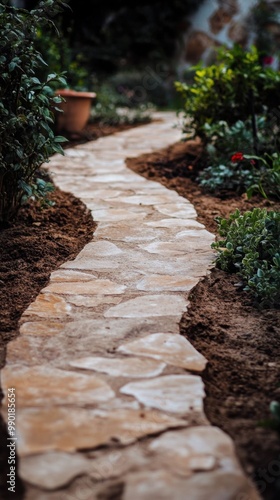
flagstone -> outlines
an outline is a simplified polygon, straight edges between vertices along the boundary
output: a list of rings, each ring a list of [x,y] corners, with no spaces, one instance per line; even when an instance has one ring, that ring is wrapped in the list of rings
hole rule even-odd
[[[152,205],[163,204],[172,202],[178,198],[179,198],[179,194],[178,196],[177,193],[170,191],[170,195],[168,191],[166,193],[162,194],[148,194],[129,196],[119,196],[117,200],[124,203],[128,204],[141,205]]]
[[[180,202],[167,204],[157,205],[155,207],[157,211],[163,214],[168,215],[171,217],[180,218],[192,218],[196,219],[197,214],[194,208],[191,204],[186,201],[187,202]]]
[[[104,270],[108,271],[109,270],[117,269],[119,266],[119,262],[112,259],[108,260],[100,258],[91,257],[90,255],[84,256],[80,256],[80,253],[77,258],[72,261],[69,261],[62,265],[61,268],[66,269],[82,270],[89,271],[93,269],[95,271]]]
[[[149,410],[116,409],[114,412],[110,411],[68,407],[54,407],[17,409],[17,421],[18,453],[20,457],[48,451],[60,451],[71,452],[81,449],[91,449],[114,442],[124,445],[130,444],[142,437],[155,434],[171,428],[186,427],[186,421],[157,412]]]
[[[24,322],[20,327],[20,335],[26,335],[44,337],[49,337],[55,335],[62,332],[65,326],[63,322],[58,321],[54,321],[48,320],[50,321],[32,321]]]
[[[71,311],[71,306],[63,298],[51,293],[45,293],[43,294],[39,294],[35,301],[31,303],[24,313],[22,317],[31,316],[35,316],[43,318],[59,318],[69,314]]]
[[[198,412],[202,413],[203,409],[202,400],[205,395],[203,382],[200,377],[192,375],[166,375],[152,380],[136,382],[131,382],[122,387],[119,391],[123,394],[134,396],[139,401],[147,407],[154,408],[164,411],[181,414],[190,414],[193,412]]]
[[[172,499],[177,500],[184,500],[188,499],[195,500],[204,500],[208,499],[223,500],[260,500],[260,498],[245,476],[242,472],[215,471],[196,474],[188,478],[181,478],[165,470],[145,471],[129,474],[126,478],[125,488],[123,496],[123,500],[149,500],[153,499],[168,500]]]
[[[115,283],[112,281],[104,279],[92,279],[94,280],[83,282],[58,282],[50,283],[47,287],[42,290],[42,293],[51,293],[69,295],[77,295],[81,294],[88,295],[114,295],[123,294],[127,286]]]
[[[67,484],[76,477],[87,472],[89,468],[90,461],[80,454],[73,454],[56,451],[37,455],[33,455],[21,458],[19,462],[19,474],[21,478],[38,487],[48,490],[54,490]]]
[[[60,269],[56,271],[54,271],[51,275],[51,283],[58,282],[76,282],[74,281],[81,282],[90,281],[95,279],[98,277],[94,274],[88,273],[75,271],[73,270],[68,270]]]
[[[240,466],[235,456],[235,450],[231,439],[222,431],[217,427],[201,425],[193,427],[183,430],[166,432],[151,442],[149,448],[153,455],[153,460],[160,462],[163,466],[167,467],[175,473],[184,476],[190,475],[194,472],[211,470],[221,468],[225,470],[240,471]]]
[[[146,356],[159,360],[171,365],[199,372],[204,370],[206,365],[207,360],[194,348],[190,342],[181,335],[177,334],[161,333],[153,333],[132,342],[122,345],[117,350],[122,353],[135,355]]]
[[[169,295],[148,295],[137,297],[121,303],[118,305],[111,308],[103,315],[108,318],[113,317],[131,318],[136,317],[169,316],[181,317],[182,313],[186,310],[186,301],[181,295]]]
[[[107,221],[111,222],[114,221],[131,220],[138,221],[142,220],[146,217],[147,213],[143,211],[139,212],[134,212],[126,210],[128,209],[116,208],[109,208],[107,209],[93,210],[94,218],[98,221]]]
[[[68,362],[72,366],[78,368],[106,373],[112,376],[121,377],[143,378],[154,377],[160,375],[166,366],[165,363],[153,361],[149,359],[137,358],[136,357],[130,358],[115,358],[93,357],[86,357]]]
[[[84,257],[84,256],[99,257],[113,256],[118,255],[123,253],[121,249],[115,244],[104,240],[104,241],[100,240],[102,241],[95,241],[87,244],[80,253],[79,256]]]
[[[170,256],[183,255],[187,253],[193,252],[195,250],[200,251],[206,251],[210,254],[209,249],[212,238],[210,242],[204,239],[202,242],[200,236],[195,238],[189,238],[182,242],[175,242],[177,241],[169,242],[153,242],[146,245],[139,245],[139,247],[150,253],[155,254]],[[196,255],[192,260],[196,260]]]
[[[16,401],[17,407],[32,407],[45,406],[47,401],[48,406],[68,405],[83,406],[91,405],[106,401],[114,397],[115,394],[108,384],[101,379],[93,375],[86,375],[69,371],[60,370],[53,367],[44,366],[22,367],[18,367],[7,365],[2,372],[2,386],[5,393],[10,386],[16,388]],[[5,397],[3,404],[7,406],[7,401]]]
[[[196,220],[194,219],[190,219],[171,218],[167,219],[163,219],[154,221],[147,222],[144,222],[144,226],[145,225],[152,227],[157,227],[162,228],[160,227],[168,228],[179,227],[181,226],[185,228],[198,228],[205,229],[205,226],[200,223]]]
[[[138,290],[149,291],[190,291],[197,283],[197,278],[185,278],[180,276],[168,275],[155,275],[153,274],[143,278],[138,282],[136,286]]]
[[[122,297],[120,296],[102,295],[91,295],[87,296],[79,295],[69,295],[66,300],[77,307],[93,308],[102,305],[110,304],[111,305],[118,304],[122,301]]]
[[[126,474],[129,470],[142,468],[145,466],[149,467],[149,461],[145,456],[140,446],[134,446],[129,448],[112,450],[112,451],[108,453],[97,454],[97,452],[92,453],[92,458],[89,473],[90,477],[91,477],[98,481],[120,476]]]

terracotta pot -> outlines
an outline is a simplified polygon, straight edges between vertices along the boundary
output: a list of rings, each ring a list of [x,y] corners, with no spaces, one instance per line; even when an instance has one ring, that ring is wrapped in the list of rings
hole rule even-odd
[[[66,89],[60,89],[56,91],[56,95],[63,97],[64,101],[57,105],[64,113],[57,113],[56,118],[56,127],[58,132],[65,131],[72,133],[80,132],[85,126],[89,118],[92,101],[97,95],[93,92],[83,92]]]

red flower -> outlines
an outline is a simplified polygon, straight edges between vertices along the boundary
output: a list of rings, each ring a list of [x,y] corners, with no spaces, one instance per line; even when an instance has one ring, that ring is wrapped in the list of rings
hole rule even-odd
[[[271,65],[273,63],[274,59],[272,56],[265,56],[263,59],[263,64],[266,65]]]
[[[244,157],[242,152],[238,152],[236,153],[231,157],[231,161],[235,163],[239,161],[240,161],[244,160]]]

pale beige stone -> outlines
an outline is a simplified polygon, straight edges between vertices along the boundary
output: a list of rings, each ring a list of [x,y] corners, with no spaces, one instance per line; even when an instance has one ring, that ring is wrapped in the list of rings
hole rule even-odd
[[[210,426],[197,426],[183,430],[166,432],[157,438],[149,445],[149,449],[154,456],[154,460],[159,461],[164,466],[166,466],[176,474],[187,476],[196,471],[204,471],[221,468],[225,471],[240,472],[240,466],[236,458],[232,440],[226,434],[216,427],[214,427]]]
[[[109,209],[94,210],[93,213],[95,220],[100,221],[118,221],[133,220],[138,221],[142,220],[146,217],[147,213],[143,211],[139,212],[134,212],[126,210],[128,209],[116,208],[107,208]]]
[[[188,478],[181,478],[165,470],[157,470],[155,471],[143,471],[128,475],[123,496],[123,500],[149,500],[153,499],[168,500],[172,499],[177,500],[240,500],[260,500],[259,496],[242,473],[236,473],[220,471],[207,472],[193,475]]]
[[[114,295],[123,294],[127,286],[117,284],[112,281],[104,279],[95,279],[90,281],[84,282],[58,282],[52,283],[42,290],[42,293],[51,293],[69,295],[77,295],[81,294],[88,295]]]
[[[121,249],[116,245],[113,243],[104,240],[104,241],[100,240],[102,241],[98,241],[92,242],[87,244],[80,253],[78,257],[83,257],[87,256],[92,257],[103,257],[114,256],[119,255],[123,253]]]
[[[55,335],[62,332],[64,328],[64,323],[57,321],[58,322],[52,321],[46,321],[48,322],[40,321],[34,321],[32,322],[26,322],[21,325],[20,330],[20,335],[26,335],[47,337]]]
[[[22,456],[49,451],[61,451],[72,452],[78,449],[92,449],[102,445],[109,444],[113,439],[124,445],[131,444],[141,437],[157,433],[169,428],[185,427],[186,421],[153,411],[145,410],[118,409],[114,411],[96,410],[68,407],[69,408],[53,407],[51,408],[32,408],[18,409],[17,418],[18,454]]]
[[[67,301],[74,305],[78,307],[93,308],[98,306],[101,305],[111,304],[112,305],[121,303],[122,297],[118,296],[117,297],[109,295],[103,295],[105,296],[100,295],[92,296],[72,295],[67,297]]]
[[[148,291],[189,291],[196,285],[198,280],[195,278],[185,278],[180,276],[166,275],[152,275],[147,277],[142,278],[137,284],[136,288],[139,290]]]
[[[148,359],[130,358],[115,358],[93,357],[87,357],[75,360],[69,362],[71,366],[78,368],[106,373],[112,376],[120,377],[143,378],[154,377],[160,375],[166,366],[164,363],[156,362]]]
[[[134,242],[151,241],[157,238],[161,239],[163,232],[158,230],[147,228],[146,227],[144,231],[142,226],[138,227],[133,221],[118,222],[114,223],[101,223],[98,227],[95,233],[96,237],[99,237],[103,239],[107,239],[119,241],[130,242]]]
[[[160,316],[174,316],[176,317],[181,316],[186,309],[187,304],[184,298],[179,295],[145,295],[129,300],[111,308],[103,315],[108,318],[111,317],[120,317],[124,318]]]
[[[202,412],[202,400],[205,395],[202,381],[200,377],[192,375],[167,375],[151,380],[128,383],[120,389],[121,393],[133,396],[143,404],[149,407],[173,413],[184,414],[188,414],[194,412]]]
[[[205,240],[205,238],[195,237],[188,236],[184,241],[163,242],[153,242],[146,245],[139,245],[139,247],[152,254],[157,254],[170,257],[178,255],[185,255],[195,251],[207,251],[213,258],[214,254],[211,250],[210,245],[213,240],[213,238]],[[196,261],[198,256],[192,256],[192,260]]]
[[[176,193],[171,191],[166,191],[166,193],[158,194],[152,194],[128,196],[125,197],[123,196],[118,197],[118,201],[128,204],[137,205],[155,205],[176,202],[180,196]]]
[[[24,313],[24,316],[36,316],[44,318],[58,318],[65,315],[69,314],[71,310],[71,306],[62,298],[54,294],[50,293],[46,293],[44,294],[39,294],[35,301],[32,303],[30,305]]]
[[[69,405],[84,406],[96,404],[113,398],[115,394],[108,384],[101,379],[93,375],[86,375],[45,366],[23,367],[7,365],[2,372],[2,384],[5,397],[3,404],[7,406],[7,392],[9,387],[14,387],[16,390],[16,397],[17,407],[47,406],[62,405]]]
[[[204,229],[203,225],[197,221],[193,219],[187,220],[189,219],[172,218],[168,218],[170,219],[165,219],[148,222],[144,222],[144,225],[151,226],[149,227],[164,228],[183,227],[187,229],[190,228],[199,228]]]
[[[54,490],[68,484],[71,481],[76,477],[87,472],[89,468],[90,462],[81,455],[55,451],[42,454],[43,455],[34,455],[26,457],[22,457],[19,463],[19,474],[22,479],[40,488],[48,490]]]
[[[59,269],[51,274],[51,283],[56,282],[81,282],[90,281],[96,279],[97,277],[95,274],[85,273],[72,270]]]
[[[151,357],[158,360],[163,361],[168,364],[194,371],[203,371],[206,365],[207,360],[192,346],[190,342],[181,335],[177,334],[159,333],[155,333],[123,345],[118,348],[118,351],[127,354],[131,354]]]
[[[89,475],[96,480],[103,480],[116,477],[119,477],[125,474],[130,470],[142,468],[150,465],[147,459],[144,455],[140,447],[136,445],[133,447],[125,449],[117,449],[110,452],[97,455],[96,452],[92,458],[91,465],[89,471]]]
[[[172,203],[160,205],[158,205],[155,207],[157,211],[163,214],[168,215],[171,217],[178,218],[184,218],[189,219],[194,218],[195,220],[197,215],[194,207],[190,203],[186,201],[185,203],[179,202]]]
[[[79,255],[75,260],[69,261],[61,266],[61,267],[65,269],[86,270],[90,271],[91,269],[98,270],[107,270],[105,271],[116,269],[119,267],[119,263],[111,258],[112,259],[100,259],[88,256],[83,257]]]

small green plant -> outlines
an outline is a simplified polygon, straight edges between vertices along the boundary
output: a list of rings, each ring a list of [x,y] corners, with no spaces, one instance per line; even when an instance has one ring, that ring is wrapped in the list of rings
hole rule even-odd
[[[242,214],[237,210],[227,219],[217,218],[219,234],[223,239],[219,240],[211,245],[218,251],[217,262],[217,266],[225,271],[236,272],[241,276],[244,283],[244,289],[252,293],[262,307],[279,307],[280,303],[280,212],[268,211],[264,209],[256,208],[251,211],[246,212]]]
[[[239,120],[245,120],[251,117],[252,124],[252,131],[257,143],[255,118],[255,114],[264,114],[273,110],[280,88],[280,73],[268,68],[263,68],[259,61],[260,57],[256,48],[252,47],[251,51],[246,52],[242,47],[236,45],[230,50],[224,47],[218,51],[218,63],[205,68],[199,67],[195,68],[194,80],[191,84],[176,82],[175,87],[182,97],[185,111],[185,120],[183,126],[183,131],[189,137],[197,135],[206,141],[205,128],[205,123],[210,125],[221,120],[227,121],[231,126]]]
[[[272,401],[270,404],[269,408],[270,410],[271,418],[263,420],[260,423],[261,426],[267,428],[277,431],[280,435],[280,403],[276,401]]]
[[[43,179],[37,180],[36,172],[43,162],[46,162],[53,153],[63,153],[60,143],[66,139],[59,137],[55,137],[52,127],[53,121],[53,114],[52,110],[60,101],[60,97],[54,97],[51,84],[57,80],[60,84],[65,84],[65,79],[55,74],[50,74],[44,82],[37,77],[37,70],[45,64],[40,54],[34,47],[38,26],[50,22],[49,16],[55,14],[64,4],[59,0],[48,0],[39,3],[38,8],[30,12],[26,10],[11,7],[4,1],[0,6],[0,178],[0,223],[5,223],[15,216],[21,204],[30,197],[41,198],[51,188]]]
[[[258,162],[259,167],[257,175],[255,175],[255,182],[248,188],[247,193],[249,199],[255,192],[259,192],[263,196],[266,198],[272,197],[280,199],[280,153],[273,153],[272,155],[266,154],[262,157],[244,155],[244,159],[252,161]]]

